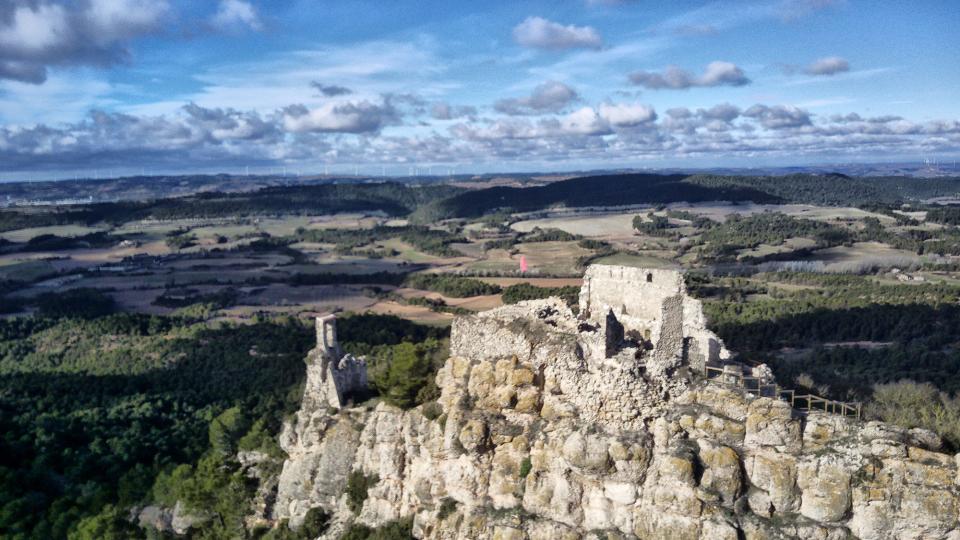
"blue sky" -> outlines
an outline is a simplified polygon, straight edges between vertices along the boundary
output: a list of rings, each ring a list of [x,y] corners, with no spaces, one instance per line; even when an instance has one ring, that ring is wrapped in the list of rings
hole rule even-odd
[[[659,3],[639,0],[579,0],[532,2],[225,0],[6,0],[0,7],[0,179],[139,173],[294,170],[406,174],[413,166],[470,172],[638,167],[787,165],[889,160],[954,159],[960,151],[960,8],[950,2],[873,2],[818,0],[757,0]]]

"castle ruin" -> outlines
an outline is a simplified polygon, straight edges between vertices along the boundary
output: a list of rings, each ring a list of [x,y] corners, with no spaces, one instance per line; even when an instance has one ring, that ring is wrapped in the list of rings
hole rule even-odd
[[[337,339],[336,315],[330,314],[316,318],[316,330],[317,346],[309,353],[308,362],[320,368],[320,379],[314,388],[315,398],[331,407],[338,409],[346,405],[350,396],[365,392],[368,386],[366,363],[364,358],[358,358],[342,350]]]
[[[679,270],[635,268],[620,266],[594,265],[587,269],[579,297],[580,318],[596,322],[607,329],[611,316],[623,327],[624,337],[635,342],[652,345],[654,354],[659,361],[687,365],[701,373],[707,364],[715,364],[729,358],[730,354],[716,335],[707,329],[700,301],[688,295],[683,275]],[[605,347],[607,354],[612,352],[609,344]]]
[[[946,454],[936,434],[814,410],[802,414],[776,394],[752,393],[705,375],[714,370],[741,378],[750,367],[733,361],[719,338],[706,328],[700,303],[687,295],[681,272],[592,265],[586,272],[577,315],[559,298],[532,300],[454,319],[450,356],[435,378],[441,395],[434,404],[403,410],[384,403],[332,413],[344,405],[345,396],[365,384],[364,364],[339,350],[333,318],[318,318],[318,348],[311,352],[302,409],[285,425],[279,442],[288,456],[279,478],[273,520],[299,527],[310,509],[320,507],[334,516],[323,538],[338,539],[353,522],[373,527],[410,517],[413,537],[440,540],[463,538],[537,540],[611,537],[638,540],[736,540],[740,539],[839,540],[960,540],[960,455]],[[349,508],[345,491],[351,472],[376,478],[360,508]]]

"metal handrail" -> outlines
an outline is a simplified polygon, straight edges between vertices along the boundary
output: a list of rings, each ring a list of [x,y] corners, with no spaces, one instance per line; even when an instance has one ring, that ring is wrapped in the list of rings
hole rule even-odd
[[[846,417],[862,418],[862,402],[844,402],[833,400],[812,394],[798,394],[792,389],[785,389],[776,384],[763,384],[763,380],[758,377],[743,375],[742,368],[737,371],[730,371],[723,367],[718,367],[706,365],[703,373],[707,379],[721,378],[721,384],[737,387],[746,393],[760,397],[772,397],[765,393],[765,389],[772,390],[771,394],[776,398],[789,403],[793,409],[807,412],[814,411],[821,411]],[[726,365],[741,368],[735,364]],[[797,403],[802,401],[803,407]]]

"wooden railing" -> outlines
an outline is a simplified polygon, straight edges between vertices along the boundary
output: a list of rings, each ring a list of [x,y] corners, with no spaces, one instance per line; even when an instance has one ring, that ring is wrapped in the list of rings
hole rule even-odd
[[[735,387],[747,393],[760,397],[768,397],[782,400],[787,402],[795,409],[806,412],[819,411],[860,419],[862,415],[862,404],[858,402],[843,402],[832,400],[811,394],[797,394],[795,390],[782,388],[775,384],[764,384],[761,378],[744,375],[740,369],[732,370],[714,366],[705,366],[705,375],[707,379],[720,379],[720,383],[726,386]]]

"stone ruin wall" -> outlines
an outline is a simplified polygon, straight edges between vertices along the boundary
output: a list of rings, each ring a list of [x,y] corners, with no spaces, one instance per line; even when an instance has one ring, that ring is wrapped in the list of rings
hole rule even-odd
[[[662,319],[661,307],[666,299],[685,293],[685,287],[681,273],[675,270],[661,269],[646,269],[604,265],[591,265],[585,273],[579,299],[580,312],[591,319],[597,318],[606,307],[612,309],[617,318],[626,328],[640,331],[642,334],[649,330],[649,339],[656,343]]]
[[[655,345],[662,359],[669,355],[680,354],[686,362],[698,367],[730,358],[730,353],[716,335],[708,330],[701,302],[687,294],[683,273],[672,269],[652,269],[605,265],[592,265],[586,271],[579,299],[580,313],[595,321],[609,307],[627,331],[632,330],[649,339]],[[666,327],[669,331],[667,336],[660,336]]]

